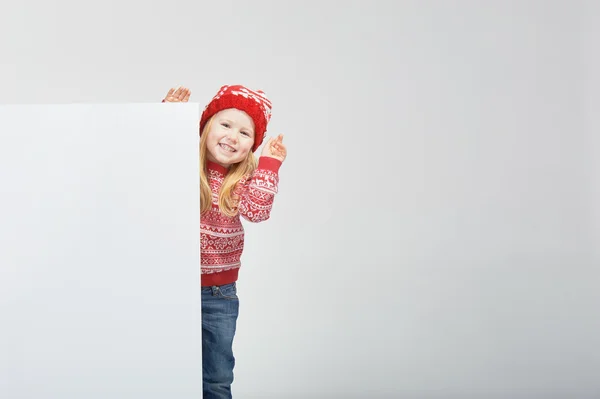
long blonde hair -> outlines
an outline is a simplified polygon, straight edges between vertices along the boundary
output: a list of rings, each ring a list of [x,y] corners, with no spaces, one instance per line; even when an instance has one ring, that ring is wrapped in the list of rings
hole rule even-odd
[[[230,166],[220,190],[218,198],[218,203],[220,211],[225,215],[231,217],[235,216],[238,212],[237,207],[239,199],[235,193],[238,183],[252,174],[257,166],[257,161],[254,154],[251,150],[245,160]],[[199,146],[200,178],[200,211],[202,215],[211,209],[212,205],[212,192],[207,175],[207,149],[206,145],[208,133],[212,124],[213,118],[210,118],[207,122],[202,132]]]

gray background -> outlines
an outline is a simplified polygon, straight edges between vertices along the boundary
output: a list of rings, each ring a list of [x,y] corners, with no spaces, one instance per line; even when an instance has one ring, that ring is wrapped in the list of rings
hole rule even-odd
[[[139,398],[197,398],[201,396],[201,347],[199,273],[197,122],[199,111],[198,106],[170,107],[160,104],[128,105],[40,105],[0,106],[0,321],[0,397],[4,399]]]
[[[247,227],[248,236],[239,285],[241,309],[236,346],[237,363],[234,390],[236,398],[455,398],[591,398],[600,396],[599,249],[600,231],[597,116],[592,113],[598,103],[598,3],[591,1],[437,1],[310,1],[299,3],[267,1],[172,2],[155,5],[140,1],[83,3],[74,1],[21,3],[0,14],[0,35],[3,51],[0,79],[3,103],[78,102],[158,102],[171,85],[183,84],[192,89],[192,100],[203,106],[223,83],[240,83],[265,90],[275,104],[270,134],[284,133],[290,153],[281,171],[281,189],[270,222]]]

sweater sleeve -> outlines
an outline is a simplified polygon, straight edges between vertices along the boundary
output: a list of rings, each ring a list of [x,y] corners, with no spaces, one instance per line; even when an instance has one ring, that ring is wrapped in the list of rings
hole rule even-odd
[[[238,210],[240,215],[245,219],[251,222],[257,223],[269,219],[275,196],[278,190],[279,177],[278,173],[281,165],[281,161],[270,157],[260,157],[257,168],[252,175],[247,180],[240,182],[237,192],[239,196]]]

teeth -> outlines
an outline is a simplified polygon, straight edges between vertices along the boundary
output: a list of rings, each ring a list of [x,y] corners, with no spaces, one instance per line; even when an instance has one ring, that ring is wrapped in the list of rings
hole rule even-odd
[[[223,144],[219,144],[221,148],[229,152],[235,152],[235,150],[231,147],[227,145]]]

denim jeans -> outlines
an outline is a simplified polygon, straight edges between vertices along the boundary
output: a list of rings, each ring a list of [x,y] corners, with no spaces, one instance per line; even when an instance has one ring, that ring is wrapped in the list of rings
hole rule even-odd
[[[201,288],[202,311],[202,347],[203,369],[203,399],[232,399],[231,388],[234,377],[233,371],[235,363],[232,346],[235,333],[239,307],[239,302],[235,283]]]

